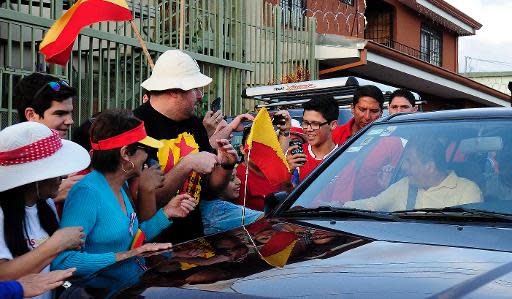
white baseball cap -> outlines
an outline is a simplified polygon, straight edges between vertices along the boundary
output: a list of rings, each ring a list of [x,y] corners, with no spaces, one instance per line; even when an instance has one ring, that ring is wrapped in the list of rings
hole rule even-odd
[[[141,84],[142,87],[149,91],[158,91],[172,89],[180,89],[186,91],[196,88],[204,87],[212,82],[212,78],[205,75],[200,72],[200,68],[195,60],[187,54],[179,50],[168,50],[159,57],[156,62],[154,68],[150,77]]]
[[[90,163],[90,157],[88,151],[76,143],[66,140],[62,140],[59,136],[58,132],[50,129],[44,125],[36,122],[23,122],[6,128],[0,132],[0,192],[30,183],[66,175],[85,169]]]

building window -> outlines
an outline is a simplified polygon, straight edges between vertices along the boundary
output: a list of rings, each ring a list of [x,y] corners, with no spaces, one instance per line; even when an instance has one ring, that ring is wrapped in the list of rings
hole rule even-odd
[[[426,24],[422,24],[420,35],[420,57],[421,59],[434,65],[441,66],[442,56],[441,57],[442,49],[442,36],[441,32]]]
[[[385,3],[381,2],[369,1],[365,12],[365,16],[367,21],[365,32],[365,39],[371,40],[376,42],[387,46],[392,47],[393,33],[393,28],[394,16],[393,7]]]
[[[306,0],[280,0],[280,5],[282,9],[282,20],[283,24],[287,25],[294,28],[301,28],[303,24],[302,25],[303,16],[305,15],[306,7]]]

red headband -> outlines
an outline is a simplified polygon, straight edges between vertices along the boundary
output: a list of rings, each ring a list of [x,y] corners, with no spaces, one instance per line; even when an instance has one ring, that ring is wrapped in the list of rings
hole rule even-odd
[[[35,142],[13,150],[4,152],[0,152],[0,166],[8,166],[27,163],[30,162],[46,158],[56,153],[63,145],[61,138],[60,139],[59,134],[56,130],[52,130],[52,134],[49,136],[39,140]]]
[[[118,135],[102,140],[99,140],[96,144],[91,140],[91,146],[93,150],[108,150],[122,147],[131,144],[135,143],[142,140],[147,137],[147,134],[144,127],[144,122],[141,122],[138,126],[128,131],[122,133]]]

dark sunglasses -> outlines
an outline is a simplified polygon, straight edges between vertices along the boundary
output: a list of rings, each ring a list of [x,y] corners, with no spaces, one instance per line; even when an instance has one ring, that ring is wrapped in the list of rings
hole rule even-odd
[[[49,82],[41,87],[38,91],[34,94],[33,99],[37,99],[40,94],[44,91],[47,86],[50,86],[51,89],[56,92],[60,90],[62,86],[70,87],[69,83],[67,81],[63,80],[59,81],[53,81]]]

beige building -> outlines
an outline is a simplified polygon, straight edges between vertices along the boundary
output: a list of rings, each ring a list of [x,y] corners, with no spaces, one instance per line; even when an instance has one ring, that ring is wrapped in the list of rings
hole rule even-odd
[[[508,84],[512,81],[512,71],[507,72],[473,72],[461,74],[473,80],[490,87],[499,91],[506,94],[511,94],[508,88]]]

